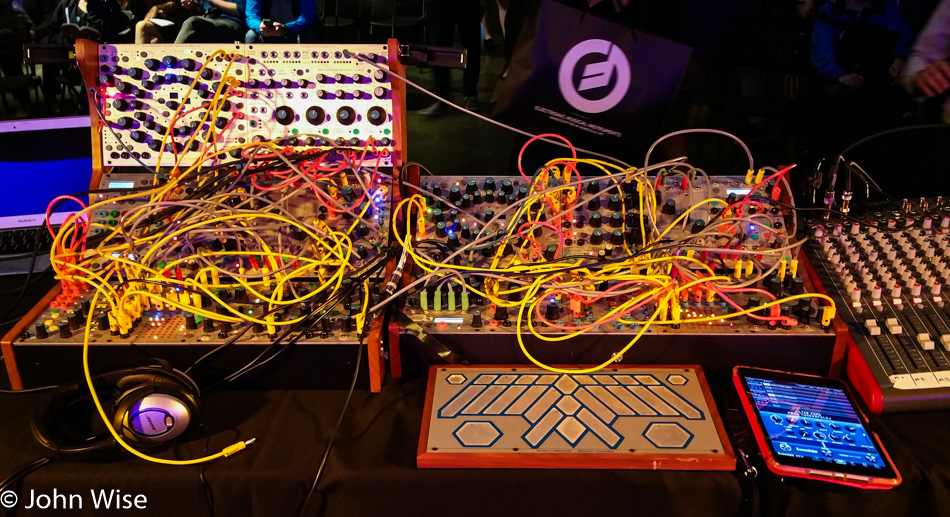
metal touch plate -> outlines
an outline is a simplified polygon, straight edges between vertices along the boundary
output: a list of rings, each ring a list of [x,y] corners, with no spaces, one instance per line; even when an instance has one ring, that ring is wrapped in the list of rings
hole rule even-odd
[[[536,368],[514,367],[432,367],[418,465],[425,467],[493,467],[636,468],[713,470],[733,468],[735,461],[701,371],[697,366],[681,367],[621,367],[602,370],[593,374],[560,374]]]

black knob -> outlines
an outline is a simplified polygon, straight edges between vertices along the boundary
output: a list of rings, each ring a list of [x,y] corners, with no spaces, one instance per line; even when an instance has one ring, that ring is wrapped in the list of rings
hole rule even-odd
[[[377,86],[374,90],[374,96],[378,99],[385,99],[388,95],[389,91],[388,89],[381,86]]]
[[[792,281],[790,291],[792,295],[803,294],[805,291],[804,280],[800,277],[795,277]]]
[[[504,179],[502,183],[501,192],[502,192],[507,195],[512,194],[513,192],[513,186],[511,180],[507,179]]]
[[[593,245],[599,245],[603,243],[603,231],[598,228],[592,231],[590,238],[590,243]]]
[[[346,77],[343,73],[338,73],[334,75],[334,79],[336,83],[341,83],[345,82]]]
[[[307,79],[299,79],[298,81],[298,85],[300,88],[304,88],[308,87],[310,83],[309,82]]]
[[[127,75],[134,79],[138,80],[142,79],[145,75],[144,69],[136,68],[132,68],[127,70]]]
[[[151,58],[144,60],[144,64],[147,69],[154,71],[158,70],[161,66],[161,61]]]
[[[609,222],[611,228],[618,228],[622,227],[623,223],[623,218],[619,212],[613,212],[610,217]]]
[[[506,306],[497,305],[495,310],[494,317],[495,320],[502,321],[509,319],[508,309]]]
[[[337,111],[336,117],[339,123],[345,125],[349,125],[356,121],[356,113],[353,108],[348,106],[344,106]]]
[[[185,328],[189,330],[193,330],[197,329],[197,323],[194,314],[186,311],[182,314],[185,320]]]
[[[80,328],[81,322],[81,318],[80,314],[79,314],[74,311],[67,311],[67,317],[68,325],[71,330],[76,330]]]
[[[203,332],[208,333],[214,333],[215,329],[214,321],[212,319],[205,317],[202,321]]]
[[[44,323],[38,321],[35,325],[35,334],[36,338],[40,339],[44,339],[48,337],[48,332]]]
[[[107,311],[97,315],[97,329],[101,331],[105,331],[110,329],[110,325]]]
[[[346,93],[345,91],[341,89],[337,89],[336,91],[335,89],[334,96],[338,99],[345,99],[346,97]]]
[[[622,231],[616,228],[611,234],[610,239],[610,243],[616,246],[622,245],[624,241],[624,237]]]
[[[67,339],[71,337],[72,333],[67,322],[62,322],[59,326],[59,336],[63,339]]]
[[[280,82],[281,86],[284,88],[292,88],[293,86],[293,82],[289,79],[284,78]]]
[[[701,219],[696,219],[698,220],[694,221],[691,227],[690,232],[694,234],[703,231],[705,228],[705,221]]]
[[[274,112],[275,116],[275,120],[280,124],[285,126],[291,124],[295,118],[295,114],[293,109],[287,106],[279,106]]]
[[[348,141],[348,145],[352,147],[356,147],[360,145],[361,142],[359,138],[355,137],[351,137]]]
[[[488,191],[489,190],[495,190],[496,187],[494,178],[492,177],[488,177],[485,181],[483,186],[484,190]]]
[[[199,66],[196,60],[189,58],[181,60],[181,67],[188,71],[192,71],[198,68]]]
[[[135,126],[134,119],[129,117],[120,117],[117,121],[118,126],[123,129],[129,129]]]
[[[448,197],[449,201],[453,202],[461,200],[461,194],[460,190],[458,186],[453,185],[450,190]]]
[[[599,210],[601,207],[601,202],[599,198],[593,198],[588,202],[587,206],[588,210],[593,211]]]
[[[345,314],[340,318],[341,327],[341,331],[345,333],[352,332],[353,330],[353,320],[349,314]]]
[[[117,81],[115,87],[118,92],[125,94],[133,94],[137,88],[133,85],[127,82]]]
[[[119,111],[124,111],[128,110],[130,106],[129,102],[123,99],[115,99],[112,104],[113,108]]]
[[[557,248],[557,245],[551,244],[546,247],[543,253],[544,259],[548,261],[552,261],[555,260]]]
[[[179,61],[176,57],[169,55],[167,55],[162,58],[162,63],[164,63],[166,67],[173,67],[177,66]]]
[[[201,78],[206,80],[210,80],[214,78],[214,72],[213,70],[209,68],[205,68],[200,74]]]
[[[607,209],[617,211],[622,209],[622,203],[621,198],[617,195],[611,195],[608,201],[607,205]]]
[[[264,325],[258,322],[254,322],[252,325],[252,331],[255,333],[260,333],[264,332],[265,328]]]
[[[276,81],[272,78],[268,78],[263,81],[263,86],[266,88],[273,88],[277,85]]]
[[[378,140],[377,139],[377,144],[380,146],[386,147],[391,145],[391,141],[389,137],[384,137]]]
[[[441,238],[445,238],[447,234],[445,227],[445,223],[441,221],[436,224],[436,233],[437,237]]]
[[[321,73],[316,75],[316,81],[320,83],[324,83],[324,84],[328,82],[328,77],[324,74]]]
[[[597,228],[601,227],[602,223],[602,217],[599,212],[595,212],[591,214],[589,223],[592,228]]]
[[[495,202],[495,198],[494,191],[490,189],[489,189],[485,191],[484,201],[488,203],[493,203]],[[487,216],[487,212],[486,211],[486,216]],[[488,220],[488,217],[485,219]]]
[[[558,305],[555,300],[550,300],[547,304],[545,312],[545,319],[551,322],[558,320],[560,317],[560,313]]]
[[[475,310],[472,315],[472,319],[471,326],[474,328],[479,328],[483,325],[482,320],[481,314],[479,310]]]
[[[367,117],[371,124],[376,125],[380,125],[387,121],[387,116],[386,112],[383,108],[374,106],[369,109],[367,113]]]
[[[319,125],[326,121],[326,114],[322,107],[316,106],[312,106],[307,109],[306,114],[306,118],[309,123],[313,125]]]
[[[595,194],[599,192],[600,190],[600,184],[599,180],[595,180],[591,182],[590,182],[587,187],[587,193],[590,194]]]
[[[783,288],[781,280],[778,276],[770,276],[766,284],[768,292],[777,298],[780,298],[782,294],[782,288]]]
[[[674,199],[667,199],[663,206],[661,210],[662,213],[668,215],[674,215],[676,212],[676,203]]]
[[[449,247],[453,249],[457,249],[460,245],[459,235],[455,232],[448,235],[448,239],[447,243]]]

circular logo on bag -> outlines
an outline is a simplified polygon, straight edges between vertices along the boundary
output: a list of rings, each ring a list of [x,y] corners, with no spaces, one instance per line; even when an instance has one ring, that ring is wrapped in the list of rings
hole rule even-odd
[[[631,81],[631,73],[629,61],[621,48],[612,42],[600,39],[590,39],[578,43],[566,53],[559,68],[558,83],[562,96],[575,109],[588,113],[600,113],[615,107],[627,94]]]

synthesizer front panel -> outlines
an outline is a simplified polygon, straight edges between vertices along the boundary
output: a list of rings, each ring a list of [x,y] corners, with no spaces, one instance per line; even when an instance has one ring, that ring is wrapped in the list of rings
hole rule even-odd
[[[102,132],[101,149],[105,166],[169,165],[202,162],[212,164],[239,158],[246,144],[270,142],[296,152],[318,152],[337,147],[375,150],[381,167],[391,167],[396,135],[392,86],[388,70],[388,45],[220,45],[202,44],[185,46],[157,44],[145,47],[130,45],[99,45],[97,93],[108,128]]]
[[[848,220],[834,215],[826,220],[818,218],[808,221],[807,228],[812,236],[805,249],[823,288],[837,301],[839,314],[848,326],[854,343],[846,364],[849,377],[872,411],[883,412],[941,409],[950,408],[950,308],[945,287],[950,274],[950,203],[939,197],[871,204],[862,219]]]
[[[741,363],[826,374],[834,368],[835,333],[823,321],[820,304],[806,296],[790,300],[775,311],[794,319],[794,325],[746,316],[730,316],[739,310],[757,306],[771,299],[809,293],[807,280],[787,267],[794,255],[781,249],[789,244],[790,219],[778,203],[765,203],[748,211],[739,219],[722,213],[749,192],[751,186],[744,177],[697,177],[686,187],[682,176],[672,174],[655,182],[656,227],[671,230],[661,238],[666,242],[688,242],[697,261],[688,263],[691,270],[709,269],[736,281],[751,281],[750,290],[737,290],[726,297],[698,285],[681,292],[677,302],[681,323],[648,325],[639,342],[626,353],[615,356],[644,326],[644,322],[665,303],[658,299],[647,300],[621,318],[609,318],[610,313],[639,295],[639,291],[612,295],[620,281],[604,281],[592,289],[593,302],[579,301],[561,293],[522,309],[522,293],[500,295],[508,304],[495,303],[477,293],[489,288],[500,294],[522,286],[525,278],[506,270],[498,281],[465,268],[501,268],[507,263],[543,263],[561,260],[618,261],[645,248],[640,214],[645,212],[631,183],[601,179],[584,182],[571,209],[558,212],[543,209],[540,218],[512,220],[519,206],[532,196],[531,182],[521,177],[474,178],[442,176],[421,176],[420,194],[426,197],[426,218],[418,221],[417,244],[434,243],[430,252],[434,261],[452,263],[465,279],[465,286],[447,277],[407,296],[403,312],[418,330],[403,332],[408,342],[416,342],[420,329],[474,364],[526,363],[518,342],[549,364],[597,364],[614,356],[615,362],[651,364],[694,362],[713,372]],[[514,238],[481,244],[479,238],[504,235],[510,228]],[[671,227],[692,205],[698,206]],[[584,334],[563,339],[580,328]],[[414,281],[423,278],[424,272],[417,271]],[[535,338],[534,332],[551,340]],[[529,313],[534,325],[529,331]]]

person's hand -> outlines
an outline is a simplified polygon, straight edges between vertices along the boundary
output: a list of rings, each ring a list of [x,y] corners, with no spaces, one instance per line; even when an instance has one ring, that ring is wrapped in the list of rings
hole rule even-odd
[[[184,9],[189,10],[196,8],[198,5],[198,1],[196,0],[180,0],[181,5]]]
[[[276,32],[276,36],[285,36],[289,31],[285,25],[280,22],[273,22],[273,27]]]
[[[892,80],[896,81],[900,78],[904,68],[905,64],[905,59],[899,57],[894,59],[889,69],[889,75]]]
[[[914,81],[918,89],[928,97],[932,97],[941,94],[950,88],[950,63],[944,60],[939,60],[929,65],[923,70],[916,74]]]
[[[278,37],[284,34],[281,29],[286,32],[286,27],[282,24],[278,22],[274,22],[271,24],[267,24],[262,21],[259,27],[259,32],[262,37]]]
[[[844,74],[838,78],[838,82],[848,87],[851,91],[855,91],[861,88],[862,84],[863,86],[864,78],[859,74],[852,73],[848,74]]]

